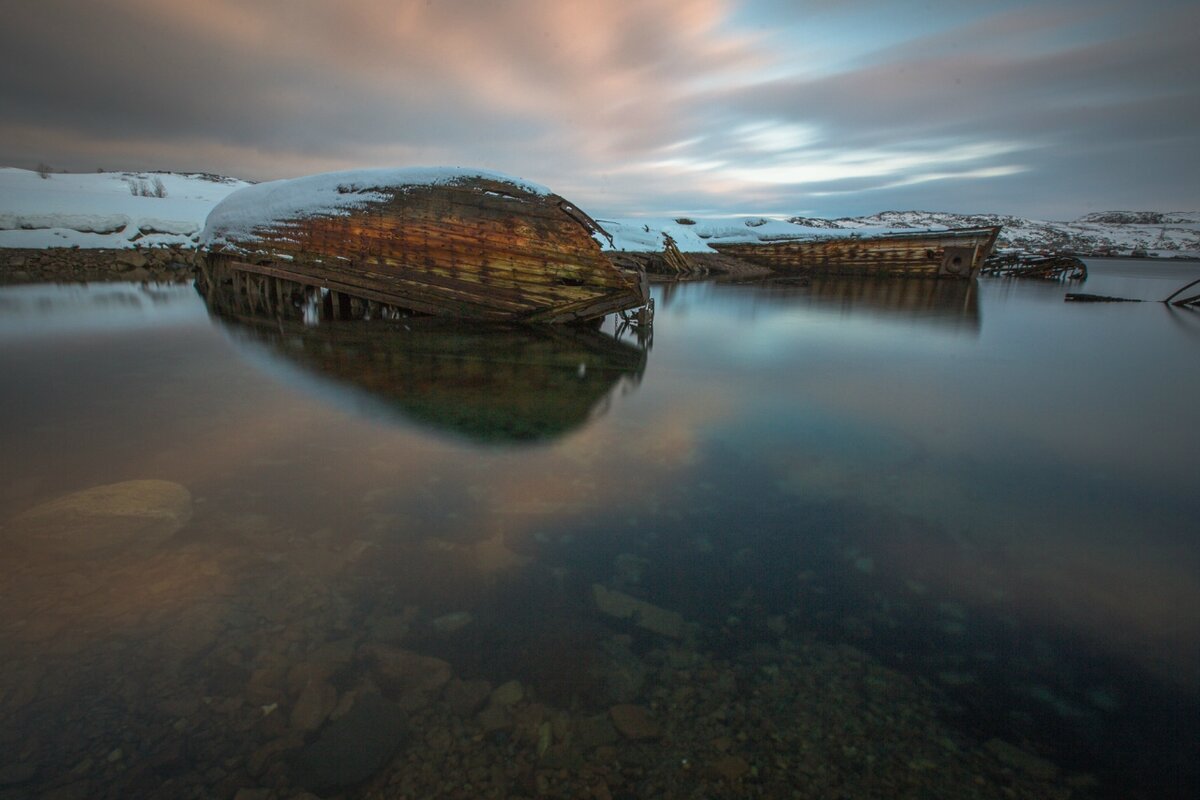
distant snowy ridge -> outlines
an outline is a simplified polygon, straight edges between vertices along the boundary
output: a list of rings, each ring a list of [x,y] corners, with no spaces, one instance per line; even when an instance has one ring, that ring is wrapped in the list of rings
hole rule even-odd
[[[130,172],[76,173],[48,173],[44,178],[35,171],[0,167],[0,247],[46,248],[51,247],[114,248],[164,246],[169,245],[196,246],[204,221],[212,207],[230,193],[249,184],[243,181],[200,173],[187,174]]]
[[[1069,252],[1084,255],[1127,255],[1143,252],[1148,255],[1200,257],[1200,212],[1143,212],[1115,211],[1090,214],[1072,222],[1039,221],[1008,215],[968,214],[918,211],[889,211],[867,216],[830,219],[797,216],[785,220],[756,217],[699,219],[673,218],[607,218],[597,220],[615,237],[617,250],[650,251],[662,248],[663,234],[669,235],[683,252],[710,252],[710,243],[748,243],[785,240],[878,235],[890,232],[995,226],[1002,226],[997,247],[1033,251]]]
[[[239,201],[231,202],[224,230],[288,211],[309,210],[328,201],[334,205],[358,199],[384,179],[393,183],[430,183],[480,175],[504,181],[539,194],[550,191],[544,187],[497,173],[455,168],[360,170],[288,181],[288,185],[320,189],[303,197],[273,196],[272,183],[252,185],[244,181],[207,174],[120,172],[40,175],[30,170],[0,168],[0,247],[94,247],[113,248],[168,245],[199,246],[206,220],[219,203],[237,190],[252,186]],[[1032,251],[1072,252],[1083,255],[1126,255],[1143,252],[1149,255],[1200,257],[1200,212],[1111,211],[1090,213],[1072,222],[1039,221],[1014,216],[916,211],[888,211],[868,216],[838,219],[741,217],[714,218],[650,217],[598,218],[598,222],[614,237],[615,250],[659,251],[667,233],[683,252],[711,252],[710,243],[776,241],[781,239],[872,235],[894,231],[1002,225],[999,246]],[[157,180],[162,181],[164,197],[134,194]],[[213,225],[212,242],[221,237]]]
[[[1136,252],[1164,256],[1200,257],[1200,212],[1169,212],[1115,211],[1090,213],[1072,222],[1041,221],[1006,215],[968,215],[943,212],[908,211],[904,212],[889,211],[869,216],[824,220],[793,216],[789,221],[800,226],[829,225],[838,230],[851,231],[887,227],[895,230],[967,227],[1002,225],[998,247],[1034,251],[1068,252],[1083,255],[1128,255]]]

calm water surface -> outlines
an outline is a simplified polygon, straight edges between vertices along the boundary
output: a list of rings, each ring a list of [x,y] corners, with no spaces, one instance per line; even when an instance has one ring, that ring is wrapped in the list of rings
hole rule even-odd
[[[1200,264],[1097,261],[1083,287],[1009,280],[966,285],[819,282],[810,287],[700,283],[659,287],[652,342],[627,333],[409,328],[299,327],[213,317],[192,288],[30,286],[0,290],[0,535],[3,539],[0,621],[0,797],[233,796],[239,788],[264,787],[285,798],[307,787],[324,796],[597,796],[720,796],[896,796],[964,796],[955,769],[989,788],[1055,796],[1194,797],[1200,788],[1200,416],[1200,313],[1150,304],[1065,305],[1067,289],[1158,300],[1200,274]],[[358,776],[313,773],[337,738],[392,741]],[[639,735],[611,707],[638,706],[665,730]],[[838,699],[814,735],[806,692]],[[522,699],[486,694],[515,679]],[[919,739],[928,732],[945,748],[930,756]],[[368,697],[388,713],[367,718]]]

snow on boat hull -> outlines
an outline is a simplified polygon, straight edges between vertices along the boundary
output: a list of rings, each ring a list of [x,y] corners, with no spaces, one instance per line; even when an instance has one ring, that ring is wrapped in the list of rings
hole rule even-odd
[[[211,213],[205,231],[210,281],[235,281],[234,273],[259,275],[335,293],[333,317],[363,318],[374,306],[437,316],[503,321],[556,322],[587,321],[647,303],[647,288],[640,276],[616,269],[604,255],[594,234],[604,234],[597,224],[567,201],[545,189],[495,174],[454,171],[428,178],[425,171],[377,171],[367,170],[264,184],[234,194]]]
[[[709,246],[720,253],[782,272],[802,272],[844,275],[890,275],[973,279],[994,247],[1001,227],[983,227],[934,231],[892,233],[872,236],[813,239],[792,239],[750,244],[740,243],[713,243]]]

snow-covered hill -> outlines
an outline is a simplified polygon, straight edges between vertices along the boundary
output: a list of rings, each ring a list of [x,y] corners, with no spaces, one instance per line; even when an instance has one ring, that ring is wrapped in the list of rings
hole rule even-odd
[[[661,249],[662,235],[669,234],[683,252],[709,251],[709,243],[772,241],[791,238],[823,238],[833,236],[867,236],[886,232],[1002,225],[998,246],[1029,251],[1067,252],[1083,255],[1127,255],[1143,252],[1148,255],[1200,257],[1200,212],[1107,212],[1091,214],[1072,222],[1040,221],[1005,215],[969,215],[940,212],[909,211],[903,212],[890,211],[868,216],[833,219],[794,217],[787,220],[756,218],[689,219],[655,218],[600,219],[601,224],[614,236],[616,249],[643,251]]]
[[[44,178],[36,171],[0,167],[0,247],[42,248],[49,247],[118,248],[135,246],[194,245],[210,209],[231,192],[248,184],[240,180],[200,174],[119,172],[91,173],[47,173]]]
[[[611,235],[616,250],[661,251],[665,232],[686,252],[704,252],[712,242],[753,242],[793,238],[868,235],[892,231],[1002,225],[1000,246],[1032,251],[1070,252],[1085,255],[1127,255],[1138,251],[1151,255],[1200,257],[1200,212],[1111,211],[1088,214],[1072,222],[1040,221],[1005,215],[973,215],[918,211],[889,211],[865,217],[830,219],[807,217],[773,219],[760,217],[704,218],[603,218],[598,220]],[[119,172],[111,173],[50,174],[44,178],[34,171],[0,167],[0,247],[125,247],[175,244],[195,247],[210,210],[230,193],[249,184],[232,178],[201,174]]]
[[[898,230],[989,225],[1002,225],[998,246],[1034,251],[1069,252],[1082,255],[1126,255],[1138,251],[1161,256],[1200,256],[1200,212],[1145,212],[1115,211],[1091,213],[1071,222],[1041,221],[1006,215],[966,215],[941,212],[908,211],[904,212],[889,211],[870,216],[829,220],[795,217],[789,221],[802,226],[833,225],[838,230],[872,230],[884,227]]]

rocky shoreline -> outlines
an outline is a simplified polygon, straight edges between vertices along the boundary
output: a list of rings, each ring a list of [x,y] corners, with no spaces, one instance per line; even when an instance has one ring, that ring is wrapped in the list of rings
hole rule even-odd
[[[14,285],[53,282],[190,282],[194,277],[194,269],[202,257],[199,251],[178,246],[166,247],[119,249],[87,248],[42,248],[36,249],[0,248],[0,285]]]

